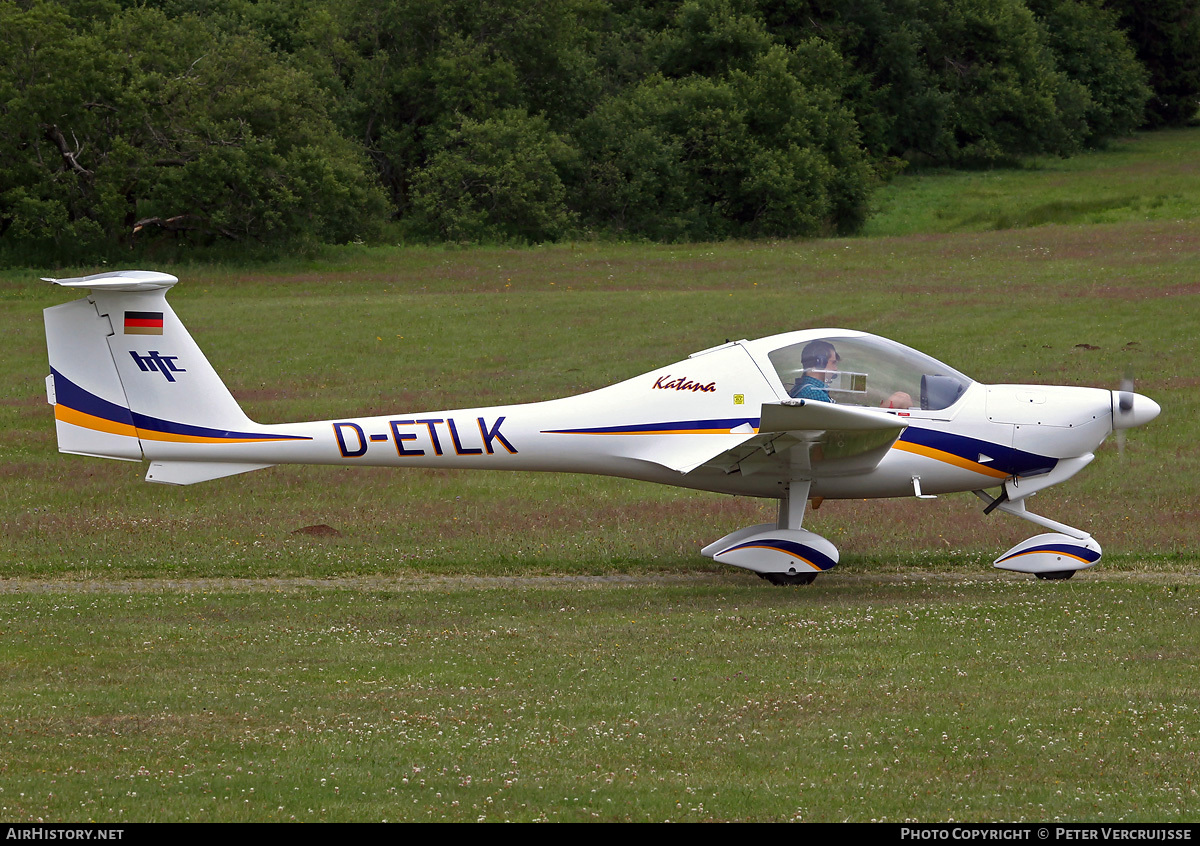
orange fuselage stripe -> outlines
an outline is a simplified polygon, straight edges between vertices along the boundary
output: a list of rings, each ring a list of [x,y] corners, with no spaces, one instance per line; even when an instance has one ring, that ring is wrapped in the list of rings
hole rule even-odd
[[[930,458],[997,479],[1004,479],[1011,474],[945,451],[926,446],[905,441],[898,441],[893,444],[893,448]]]
[[[72,409],[60,404],[55,404],[56,419],[70,424],[95,431],[147,440],[167,442],[205,444],[258,443],[290,439],[267,436],[259,437],[227,438],[176,434],[172,433],[137,428],[132,425],[109,420]]]

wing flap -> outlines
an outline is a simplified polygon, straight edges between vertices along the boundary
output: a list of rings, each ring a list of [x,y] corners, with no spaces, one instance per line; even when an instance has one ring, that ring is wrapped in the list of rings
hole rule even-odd
[[[673,443],[665,444],[661,442],[646,445],[644,449],[632,451],[631,456],[646,461],[686,474],[718,457],[738,449],[740,444],[756,437],[753,433],[732,433],[728,435],[671,435]]]

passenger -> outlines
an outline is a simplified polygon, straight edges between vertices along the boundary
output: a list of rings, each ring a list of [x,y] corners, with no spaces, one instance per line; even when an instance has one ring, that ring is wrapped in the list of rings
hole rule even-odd
[[[914,407],[912,396],[908,393],[903,391],[896,391],[882,403],[882,408],[895,409],[908,409]]]
[[[829,393],[827,387],[836,376],[840,357],[831,343],[818,339],[806,345],[802,353],[801,362],[803,369],[802,377],[796,381],[790,394],[792,398],[807,399],[830,403],[834,402]]]

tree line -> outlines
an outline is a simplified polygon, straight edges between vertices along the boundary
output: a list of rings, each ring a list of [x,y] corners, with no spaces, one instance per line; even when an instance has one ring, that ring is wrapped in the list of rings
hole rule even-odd
[[[1200,88],[1200,17],[1196,0],[547,0],[539,2],[436,0],[0,0],[0,256],[11,261],[85,261],[151,251],[175,256],[220,245],[257,252],[388,237],[417,241],[528,243],[580,237],[621,237],[670,241],[811,236],[854,232],[867,217],[872,187],[913,163],[956,167],[995,164],[1038,154],[1070,155],[1142,127],[1179,125],[1195,118]]]

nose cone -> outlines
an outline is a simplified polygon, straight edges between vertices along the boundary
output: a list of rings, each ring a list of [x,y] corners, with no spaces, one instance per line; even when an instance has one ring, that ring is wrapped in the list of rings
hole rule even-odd
[[[1155,401],[1143,395],[1127,391],[1112,391],[1113,429],[1120,429],[1131,428],[1146,424],[1154,419],[1159,415],[1161,408]]]

